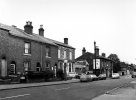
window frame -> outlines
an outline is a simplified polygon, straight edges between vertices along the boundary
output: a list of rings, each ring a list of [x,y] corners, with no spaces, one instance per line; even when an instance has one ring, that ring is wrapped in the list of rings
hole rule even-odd
[[[46,64],[45,68],[48,69],[50,69],[51,65],[51,62],[47,61]]]
[[[29,61],[24,61],[23,63],[24,71],[29,71],[31,68],[31,62]],[[27,70],[24,69],[26,69],[25,64],[26,62],[28,65]]]
[[[58,58],[61,58],[61,52],[59,48],[58,51]]]
[[[16,74],[16,64],[10,64],[10,73],[8,74],[12,75]],[[11,65],[14,71],[12,73],[11,70]]]
[[[46,46],[46,57],[51,57],[51,47],[50,46]]]
[[[72,52],[70,50],[69,54],[69,58],[71,61],[73,57],[72,56]]]
[[[31,43],[29,42],[24,42],[24,54],[31,54]],[[27,49],[26,47],[26,43],[27,44],[29,45]],[[28,52],[25,51],[28,50]]]
[[[66,59],[67,54],[65,49],[64,51],[64,59]]]

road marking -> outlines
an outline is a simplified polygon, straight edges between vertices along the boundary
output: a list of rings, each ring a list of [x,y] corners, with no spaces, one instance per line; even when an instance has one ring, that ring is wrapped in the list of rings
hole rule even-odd
[[[65,90],[71,88],[69,87],[66,88],[56,89],[56,91]]]
[[[22,94],[24,95],[19,95],[8,97],[0,98],[0,100],[8,99],[20,97],[27,96],[31,94]]]

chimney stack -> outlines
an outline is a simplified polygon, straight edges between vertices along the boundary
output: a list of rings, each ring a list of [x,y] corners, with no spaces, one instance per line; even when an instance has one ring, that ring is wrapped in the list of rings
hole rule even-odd
[[[82,54],[83,56],[86,52],[86,51],[85,47],[83,47]]]
[[[24,26],[24,31],[29,34],[32,34],[33,33],[33,29],[32,22],[29,21],[25,23],[27,24]]]
[[[106,54],[104,53],[102,53],[102,57],[106,57]]]
[[[39,31],[39,35],[44,37],[44,32],[43,25],[40,25]]]
[[[96,56],[97,57],[99,57],[99,48],[96,46],[95,50]]]
[[[64,38],[64,43],[67,44],[68,44],[68,38]]]

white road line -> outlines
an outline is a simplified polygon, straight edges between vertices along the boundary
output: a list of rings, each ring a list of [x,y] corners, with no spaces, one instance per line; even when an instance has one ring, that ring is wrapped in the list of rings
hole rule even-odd
[[[22,94],[24,95],[19,95],[8,97],[0,98],[0,100],[8,99],[20,97],[27,96],[31,94]]]
[[[66,88],[56,89],[56,91],[65,90],[71,88],[69,87]]]

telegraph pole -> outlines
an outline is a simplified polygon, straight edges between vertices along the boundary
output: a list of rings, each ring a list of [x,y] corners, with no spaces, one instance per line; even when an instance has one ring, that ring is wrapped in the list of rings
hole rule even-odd
[[[94,54],[95,66],[95,75],[96,73],[96,42],[94,40]]]

